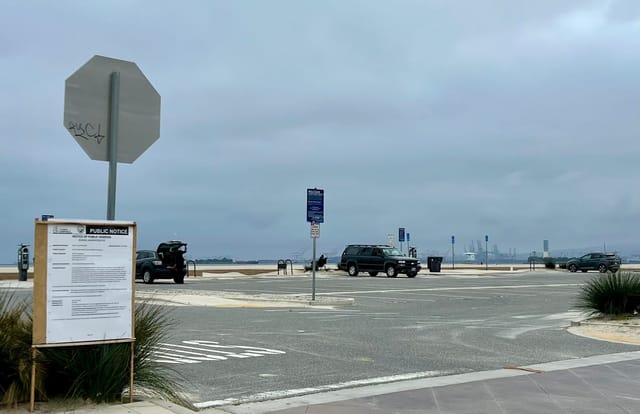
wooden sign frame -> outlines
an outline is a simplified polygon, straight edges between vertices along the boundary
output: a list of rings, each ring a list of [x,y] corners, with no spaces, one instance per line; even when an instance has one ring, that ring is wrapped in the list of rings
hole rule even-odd
[[[131,343],[129,400],[133,401],[134,354],[135,336],[135,270],[137,227],[135,222],[127,221],[82,220],[64,219],[44,220],[36,219],[34,245],[33,332],[30,412],[35,410],[35,394],[36,356],[38,348],[126,343]]]

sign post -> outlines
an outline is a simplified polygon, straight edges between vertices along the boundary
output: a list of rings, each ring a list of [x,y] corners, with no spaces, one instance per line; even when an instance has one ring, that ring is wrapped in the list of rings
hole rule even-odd
[[[96,55],[70,76],[65,82],[64,126],[92,160],[109,161],[109,172],[107,214],[107,220],[115,220],[115,202],[117,167],[117,162],[132,163],[151,145],[160,137],[160,96],[135,63]]]
[[[108,191],[107,220],[115,220],[115,203],[116,193],[117,171],[117,161],[119,114],[120,72],[111,72],[110,77],[109,110],[108,118],[109,122],[108,135],[107,139],[109,164]]]
[[[488,270],[488,235],[485,235],[485,270]]]
[[[452,252],[452,269],[455,269],[455,251],[454,253],[455,236],[453,235],[451,236]]]
[[[311,237],[313,241],[312,246],[312,301],[315,301],[316,269],[316,241],[320,234],[320,228],[319,224],[324,222],[324,190],[322,189],[312,188],[314,189],[307,189],[307,212],[306,210],[307,222],[311,222]]]
[[[316,272],[316,241],[318,237],[319,239],[320,233],[320,228],[319,224],[311,223],[310,229],[311,227],[312,249],[312,300],[315,301],[315,284]]]

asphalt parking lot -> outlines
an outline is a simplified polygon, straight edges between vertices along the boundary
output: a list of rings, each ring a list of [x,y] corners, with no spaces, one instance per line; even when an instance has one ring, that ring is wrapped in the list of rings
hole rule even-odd
[[[580,284],[594,275],[544,271],[515,273],[419,275],[416,279],[359,276],[351,279],[340,272],[319,273],[316,282],[317,296],[354,298],[353,305],[336,307],[292,306],[273,306],[249,303],[244,306],[172,306],[172,314],[179,324],[157,357],[184,377],[191,401],[204,408],[240,402],[264,400],[342,388],[410,379],[460,374],[636,350],[636,346],[605,342],[572,335],[566,328],[581,315],[573,307]],[[150,285],[136,284],[138,292],[171,298],[186,294],[214,297],[222,294],[265,295],[281,296],[311,294],[311,275],[302,276],[205,278],[188,279],[184,285],[161,283]]]

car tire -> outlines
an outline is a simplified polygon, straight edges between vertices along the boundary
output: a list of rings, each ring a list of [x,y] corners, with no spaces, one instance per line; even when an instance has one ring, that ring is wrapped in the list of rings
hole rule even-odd
[[[146,269],[147,270],[144,270],[142,277],[144,283],[147,284],[152,284],[154,281],[154,279],[150,270]]]
[[[349,263],[347,266],[347,272],[349,276],[354,277],[358,276],[358,269],[356,264],[354,263]]]
[[[598,271],[601,273],[605,273],[607,272],[607,268],[605,264],[600,264],[598,268]]]
[[[379,272],[368,272],[371,278],[372,277],[376,277],[378,273]]]
[[[408,278],[415,278],[417,274],[417,272],[408,272],[407,275]]]
[[[173,278],[174,282],[174,283],[179,284],[184,284],[184,276],[177,276]]]
[[[386,269],[385,274],[386,272],[387,277],[392,278],[398,277],[397,276],[396,268],[393,265],[389,265]]]
[[[575,264],[571,264],[568,266],[568,270],[571,272],[576,272],[578,270],[576,265]]]

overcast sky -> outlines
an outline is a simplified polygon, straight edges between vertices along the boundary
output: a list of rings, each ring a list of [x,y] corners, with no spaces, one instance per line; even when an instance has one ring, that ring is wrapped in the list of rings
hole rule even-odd
[[[132,164],[118,164],[116,219],[138,223],[138,248],[154,248],[161,240],[186,240],[192,258],[229,256],[238,259],[311,257],[311,242],[306,215],[306,188],[325,189],[325,219],[318,242],[318,253],[339,254],[348,243],[384,243],[404,226],[419,251],[449,251],[452,235],[456,235],[456,253],[488,234],[489,245],[522,253],[542,250],[542,239],[548,239],[552,250],[607,245],[607,249],[629,249],[639,252],[638,233],[640,229],[640,2],[635,0],[351,1],[101,1],[5,1],[0,18],[0,140],[0,188],[4,198],[0,206],[0,263],[14,263],[19,242],[33,244],[34,218],[46,213],[61,218],[106,219],[108,162],[91,160],[63,126],[65,80],[95,54],[135,62],[162,97],[161,137]]]

